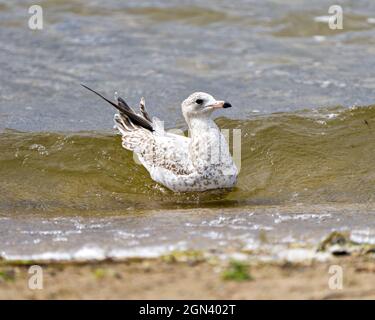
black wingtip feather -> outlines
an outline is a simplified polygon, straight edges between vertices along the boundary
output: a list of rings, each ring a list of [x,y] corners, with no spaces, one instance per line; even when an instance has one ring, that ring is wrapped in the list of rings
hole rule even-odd
[[[130,106],[125,102],[125,100],[120,97],[117,98],[119,105],[121,103],[122,104],[127,108],[130,110],[131,110]]]
[[[115,104],[115,103],[106,98],[102,95],[94,90],[83,84],[81,84],[81,86],[94,93],[110,104],[122,113],[126,115],[133,123],[151,131],[155,131],[154,130],[152,126],[152,123],[146,119],[143,118],[136,114],[132,110],[123,99],[119,98],[119,104]]]

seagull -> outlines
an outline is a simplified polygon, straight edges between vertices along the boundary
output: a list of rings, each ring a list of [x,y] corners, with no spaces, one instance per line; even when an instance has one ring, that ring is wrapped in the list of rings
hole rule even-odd
[[[140,102],[140,113],[136,113],[121,97],[117,97],[117,103],[112,101],[90,88],[82,84],[82,86],[99,96],[118,110],[114,117],[115,127],[122,136],[122,146],[126,149],[136,153],[141,163],[149,173],[153,180],[174,192],[200,192],[214,189],[231,188],[235,186],[238,174],[238,170],[231,156],[227,142],[216,123],[211,118],[212,113],[218,109],[231,107],[230,103],[216,99],[209,94],[202,92],[195,92],[181,103],[182,113],[189,128],[189,137],[171,133],[165,132],[161,121],[156,118],[151,118],[146,110],[144,97]]]

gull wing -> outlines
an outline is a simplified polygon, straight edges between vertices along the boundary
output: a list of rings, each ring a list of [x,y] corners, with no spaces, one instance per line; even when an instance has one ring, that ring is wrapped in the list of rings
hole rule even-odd
[[[119,114],[116,114],[114,120],[115,120],[115,124],[122,136],[122,146],[126,149],[133,151],[137,153],[142,163],[150,173],[156,169],[165,169],[176,175],[189,175],[193,170],[190,161],[188,152],[190,139],[186,137],[170,133],[151,132],[141,127],[132,124],[128,119],[124,118]]]
[[[160,130],[155,131],[154,128],[158,126],[152,122],[151,118],[145,108],[145,103],[142,97],[140,104],[140,110],[141,114],[138,114],[119,96],[116,103],[111,101],[92,89],[82,84],[83,87],[94,93],[113,106],[120,112],[114,117],[116,127],[122,135],[122,146],[126,149],[137,153],[142,163],[151,174],[159,169],[166,170],[175,175],[189,175],[193,170],[190,161],[188,152],[190,139],[186,137],[170,133],[166,133]]]

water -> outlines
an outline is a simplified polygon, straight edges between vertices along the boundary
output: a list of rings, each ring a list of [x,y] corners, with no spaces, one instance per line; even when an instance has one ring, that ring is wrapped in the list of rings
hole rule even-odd
[[[300,258],[309,258],[311,254],[310,246],[315,246],[317,239],[325,237],[332,229],[346,232],[351,231],[351,238],[358,243],[374,243],[375,227],[373,216],[375,212],[375,206],[349,205],[341,206],[335,205],[315,206],[297,205],[285,207],[271,206],[253,207],[245,206],[239,209],[219,209],[214,210],[202,209],[152,211],[133,213],[112,213],[108,215],[92,215],[88,216],[50,215],[46,218],[43,214],[35,215],[31,218],[23,215],[0,218],[2,238],[2,257],[11,260],[65,260],[118,259],[140,257],[155,257],[175,251],[194,249],[206,251],[210,254],[223,257],[234,256],[237,252],[254,253],[252,259],[283,259],[290,255],[294,254],[293,249],[301,249],[302,244],[307,246]],[[17,235],[13,236],[16,229]]]
[[[331,230],[349,230],[356,241],[374,243],[375,138],[374,73],[375,3],[368,1],[338,1],[344,10],[344,29],[333,31],[323,21],[329,6],[325,1],[234,1],[158,1],[148,2],[50,1],[41,2],[45,18],[43,31],[32,31],[27,28],[28,7],[34,3],[26,1],[0,2],[0,225],[1,255],[5,258],[87,259],[108,257],[153,256],[174,250],[203,249],[219,252],[237,251],[266,247],[269,253],[289,244],[315,245]],[[81,87],[82,82],[113,98],[115,91],[135,106],[143,95],[150,113],[166,121],[166,128],[186,129],[179,107],[181,100],[195,90],[206,91],[218,98],[230,101],[234,107],[219,113],[217,121],[222,128],[241,129],[241,170],[237,187],[233,190],[183,194],[174,194],[153,182],[144,169],[133,161],[132,155],[121,148],[120,138],[111,131],[113,110]]]

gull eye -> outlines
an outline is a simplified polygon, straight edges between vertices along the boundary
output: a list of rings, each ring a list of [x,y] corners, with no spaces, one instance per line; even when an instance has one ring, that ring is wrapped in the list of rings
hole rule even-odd
[[[195,102],[200,105],[203,103],[203,99],[197,99]]]

